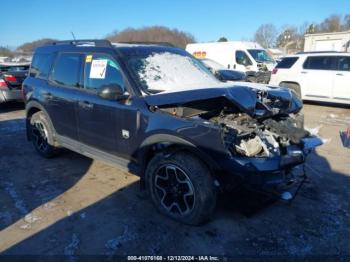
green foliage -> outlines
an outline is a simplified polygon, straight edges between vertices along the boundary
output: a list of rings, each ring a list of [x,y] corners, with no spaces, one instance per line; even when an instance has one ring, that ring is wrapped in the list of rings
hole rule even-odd
[[[226,42],[229,40],[225,37],[220,37],[217,42]]]

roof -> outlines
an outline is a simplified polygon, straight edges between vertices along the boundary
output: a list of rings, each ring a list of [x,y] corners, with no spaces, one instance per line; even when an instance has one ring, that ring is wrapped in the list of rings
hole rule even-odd
[[[305,37],[317,36],[330,35],[348,34],[350,34],[350,29],[349,31],[333,32],[318,33],[306,34],[305,33]]]
[[[132,53],[137,53],[148,50],[152,50],[156,51],[162,50],[162,51],[178,49],[174,47],[169,43],[157,42],[137,42],[127,43],[123,42],[119,43],[113,43],[108,40],[93,40],[88,39],[86,40],[73,40],[59,41],[46,44],[37,48],[36,51],[46,52],[63,51],[70,51],[75,50],[91,52],[100,51],[103,49],[115,50],[116,49],[125,53],[131,54]]]
[[[350,56],[350,53],[345,52],[327,51],[317,51],[313,52],[300,52],[293,55],[284,56],[286,57],[290,57],[307,56],[339,56],[339,55],[344,56]]]

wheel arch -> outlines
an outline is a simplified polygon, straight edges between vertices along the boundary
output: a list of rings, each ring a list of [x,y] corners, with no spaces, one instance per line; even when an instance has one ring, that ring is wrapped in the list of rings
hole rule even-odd
[[[36,101],[31,101],[26,104],[26,130],[27,140],[29,141],[31,140],[30,131],[30,120],[32,116],[33,115],[38,112],[44,112],[47,116],[55,135],[55,130],[53,124],[49,115],[45,108],[42,105]]]
[[[174,135],[164,134],[156,134],[158,135],[153,135],[147,138],[141,143],[140,148],[137,152],[137,157],[140,167],[140,176],[143,177],[148,164],[151,159],[158,153],[165,152],[170,155],[176,152],[183,151],[190,153],[199,158],[209,169],[213,175],[219,168],[218,166],[212,158],[189,141]]]

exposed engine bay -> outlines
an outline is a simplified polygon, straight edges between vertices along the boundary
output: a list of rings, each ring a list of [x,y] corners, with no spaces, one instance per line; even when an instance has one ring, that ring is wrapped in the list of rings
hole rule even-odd
[[[241,113],[226,107],[220,110],[216,108],[210,112],[205,110],[200,107],[173,107],[160,109],[160,111],[181,117],[198,118],[205,120],[218,125],[222,128],[224,144],[231,154],[237,154],[249,157],[269,157],[278,154],[285,153],[287,147],[291,145],[301,145],[302,139],[309,136],[309,132],[303,129],[303,115],[299,114],[279,115],[267,118],[254,118],[246,113]],[[211,108],[210,101],[205,102],[206,107]]]
[[[228,113],[222,112],[218,115],[209,119],[210,121],[220,125],[223,129],[224,142],[226,147],[231,153],[243,155],[249,157],[268,157],[285,152],[287,147],[291,145],[298,145],[302,143],[302,139],[309,136],[309,132],[302,128],[303,123],[302,119],[302,115],[296,115],[282,116],[275,119],[270,118],[266,119],[255,119],[244,113]]]
[[[292,91],[283,88],[260,86],[253,87],[243,86],[235,86],[237,87],[222,89],[212,89],[194,90],[183,92],[164,94],[148,97],[147,101],[151,106],[151,110],[158,111],[182,118],[199,119],[203,121],[212,123],[221,127],[223,140],[224,145],[230,154],[234,155],[250,157],[272,157],[278,155],[285,155],[290,146],[298,146],[299,150],[304,148],[304,142],[307,137],[310,137],[310,133],[303,128],[303,116],[299,113],[302,107],[302,103],[295,95]],[[318,146],[318,141],[313,147]]]

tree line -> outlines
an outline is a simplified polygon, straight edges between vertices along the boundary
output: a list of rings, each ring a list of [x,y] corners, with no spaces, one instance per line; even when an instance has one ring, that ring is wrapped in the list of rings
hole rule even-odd
[[[272,24],[264,24],[259,27],[256,32],[254,36],[254,40],[266,48],[274,48],[274,47],[296,51],[303,50],[304,42],[304,38],[305,34],[325,33],[332,32],[338,32],[350,30],[350,13],[345,15],[332,15],[326,18],[319,23],[308,23],[306,22],[298,27],[293,25],[285,26],[279,31],[276,26]]]

